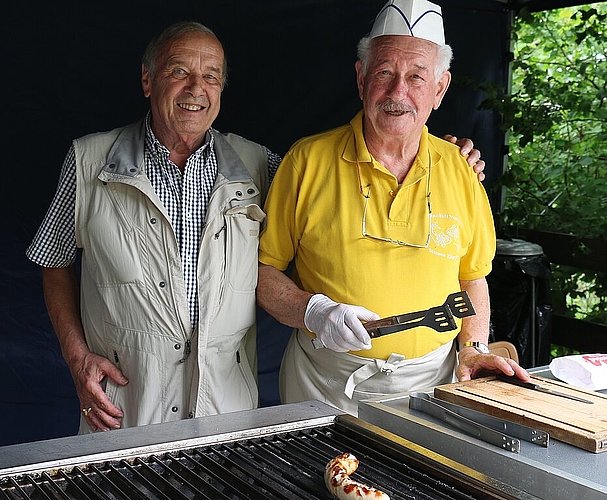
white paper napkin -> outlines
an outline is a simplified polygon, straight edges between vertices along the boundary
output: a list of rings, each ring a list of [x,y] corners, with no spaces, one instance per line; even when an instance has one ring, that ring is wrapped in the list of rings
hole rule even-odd
[[[553,359],[549,366],[551,373],[557,378],[577,387],[595,391],[607,389],[607,354],[600,354],[589,354],[565,356]]]

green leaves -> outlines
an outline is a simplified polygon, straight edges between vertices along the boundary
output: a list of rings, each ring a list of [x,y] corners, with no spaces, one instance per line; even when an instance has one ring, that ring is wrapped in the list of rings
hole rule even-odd
[[[601,221],[606,199],[597,192],[607,176],[607,31],[603,27],[607,18],[607,3],[584,6],[536,13],[522,12],[515,22],[515,58],[513,64],[512,95],[505,95],[495,88],[485,88],[487,98],[480,107],[484,109],[498,109],[503,117],[503,128],[510,131],[508,169],[498,187],[507,187],[503,220],[510,224],[595,237],[607,237],[607,226]]]
[[[533,13],[522,10],[516,20],[513,31],[514,51],[512,91],[509,96],[501,89],[480,85],[487,97],[480,108],[500,110],[504,130],[509,130],[509,145],[508,168],[492,189],[504,189],[505,199],[503,212],[500,218],[502,234],[511,234],[510,228],[518,226],[571,234],[581,237],[607,239],[607,103],[607,1],[590,5]],[[554,266],[552,288],[556,305],[562,297],[570,315],[607,323],[607,274]]]

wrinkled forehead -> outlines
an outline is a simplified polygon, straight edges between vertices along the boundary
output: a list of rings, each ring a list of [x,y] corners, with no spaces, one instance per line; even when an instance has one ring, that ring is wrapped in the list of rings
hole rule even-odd
[[[405,56],[409,54],[416,55],[424,57],[433,58],[437,55],[439,47],[438,45],[427,40],[406,35],[389,35],[377,37],[373,41],[372,49],[374,54],[390,51],[400,52]]]
[[[192,56],[211,57],[222,60],[224,56],[223,48],[220,42],[213,35],[196,32],[187,32],[167,42],[162,49],[159,60],[167,60],[184,56],[194,57]]]
[[[408,36],[398,35],[392,36],[381,36],[373,40],[371,53],[370,64],[380,64],[384,62],[403,63],[414,62],[428,67],[432,66],[436,63],[438,52],[438,45],[423,39]]]

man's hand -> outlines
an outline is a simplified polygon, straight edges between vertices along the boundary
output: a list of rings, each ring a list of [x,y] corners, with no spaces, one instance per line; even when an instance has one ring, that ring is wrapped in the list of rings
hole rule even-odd
[[[503,373],[509,376],[514,376],[526,382],[530,380],[530,376],[528,372],[517,364],[514,360],[493,354],[482,354],[472,347],[467,347],[459,351],[459,362],[456,371],[456,375],[459,382],[490,375],[492,373]]]
[[[79,359],[77,363],[73,361],[69,365],[75,384],[77,394],[86,420],[91,430],[104,430],[117,429],[121,427],[120,419],[124,416],[122,411],[111,403],[101,385],[102,380],[107,377],[119,385],[125,385],[129,382],[119,369],[106,358],[94,354],[89,351],[86,355]]]
[[[459,146],[461,155],[467,158],[467,162],[474,170],[478,175],[479,181],[483,181],[485,178],[483,171],[485,167],[485,162],[479,158],[481,158],[481,152],[475,148],[472,140],[467,138],[457,139],[457,137],[448,134],[443,137],[443,139]]]
[[[79,285],[74,264],[64,268],[42,268],[44,296],[50,318],[58,338],[63,356],[70,370],[81,406],[81,410],[92,430],[108,430],[122,427],[119,419],[123,417],[123,412],[112,404],[101,386],[101,381],[106,377],[121,385],[126,385],[128,381],[121,371],[106,358],[93,354],[87,346],[80,316],[79,297]]]
[[[363,326],[361,321],[369,321],[379,319],[378,315],[362,307],[337,303],[322,294],[315,294],[310,299],[307,305],[304,317],[304,322],[307,329],[316,335],[319,340],[328,348],[337,352],[345,352],[353,350],[371,349],[371,340],[369,334]]]

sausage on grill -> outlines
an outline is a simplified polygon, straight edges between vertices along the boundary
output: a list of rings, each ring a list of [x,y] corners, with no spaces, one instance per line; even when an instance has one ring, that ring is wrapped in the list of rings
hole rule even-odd
[[[350,478],[350,475],[354,473],[358,467],[359,461],[353,454],[346,452],[331,460],[326,466],[324,475],[326,487],[338,500],[390,500],[390,498],[386,493],[361,483]]]

